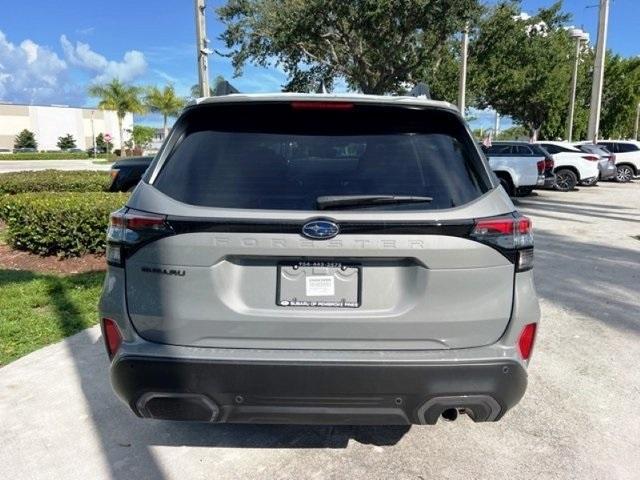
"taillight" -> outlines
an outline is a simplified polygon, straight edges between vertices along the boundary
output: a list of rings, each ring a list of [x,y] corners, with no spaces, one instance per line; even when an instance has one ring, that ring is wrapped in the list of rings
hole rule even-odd
[[[533,349],[537,327],[537,323],[526,324],[521,332],[518,341],[518,348],[520,355],[523,360],[529,360]]]
[[[510,215],[481,219],[476,220],[474,228],[470,236],[480,242],[490,245],[494,247],[515,263],[517,272],[529,270],[533,267],[533,236],[531,219],[516,213]]]
[[[543,160],[541,160],[537,162],[537,166],[538,172],[539,175],[544,173],[545,167],[545,161]]]
[[[546,157],[544,161],[545,165],[545,171],[549,171],[553,170],[554,166],[554,160],[550,157],[547,158]]]
[[[122,336],[118,327],[115,321],[111,319],[107,318],[103,318],[101,324],[102,322],[102,329],[103,337],[109,358],[112,359],[117,352],[120,347],[122,343]]]
[[[173,233],[173,231],[166,221],[166,216],[146,212],[142,212],[132,209],[123,208],[111,214],[107,236],[107,249],[106,253],[107,261],[110,265],[119,266],[123,265],[125,254],[136,249],[134,248],[154,239],[169,235]]]
[[[297,110],[350,110],[354,108],[354,104],[349,102],[345,102],[313,101],[295,101],[291,103],[292,109]]]
[[[582,158],[589,161],[599,161],[600,157],[595,155],[583,155]]]

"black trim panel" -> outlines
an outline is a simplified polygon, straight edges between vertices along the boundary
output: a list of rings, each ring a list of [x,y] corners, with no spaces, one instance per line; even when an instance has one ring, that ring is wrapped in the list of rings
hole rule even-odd
[[[187,219],[183,217],[170,217],[167,220],[176,234],[208,232],[233,233],[261,233],[284,234],[301,234],[303,225],[316,219],[314,218],[302,221],[266,221],[226,219]],[[341,234],[356,234],[381,235],[385,234],[406,235],[440,235],[460,237],[468,237],[473,229],[474,221],[470,220],[415,222],[402,222],[398,221],[390,222],[341,222],[333,220],[338,226]]]

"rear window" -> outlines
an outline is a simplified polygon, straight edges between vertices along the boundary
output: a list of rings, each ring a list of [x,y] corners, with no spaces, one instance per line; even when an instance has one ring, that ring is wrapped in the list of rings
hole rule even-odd
[[[252,209],[317,210],[317,197],[355,195],[403,195],[432,197],[432,202],[423,203],[350,206],[349,209],[416,210],[450,208],[470,202],[490,189],[491,184],[481,159],[463,123],[452,113],[441,110],[355,105],[351,108],[338,110],[295,109],[287,104],[204,105],[186,112],[175,127],[181,139],[173,149],[154,183],[155,187],[176,200],[197,206]]]

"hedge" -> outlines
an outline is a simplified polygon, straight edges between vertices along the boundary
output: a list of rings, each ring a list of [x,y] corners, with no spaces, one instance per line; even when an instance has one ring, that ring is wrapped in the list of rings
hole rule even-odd
[[[41,255],[78,256],[88,253],[104,253],[109,213],[122,207],[129,195],[122,193],[90,192],[83,193],[73,192],[70,193],[27,193],[0,196],[0,217],[6,224],[6,240],[12,247]]]
[[[15,172],[0,174],[0,194],[14,194],[32,192],[93,192],[106,191],[111,183],[111,179],[108,172],[98,171],[73,171],[46,170],[42,171],[29,171]]]
[[[56,160],[79,159],[93,159],[93,156],[83,152],[26,152],[24,153],[0,154],[0,161],[5,160]],[[98,153],[97,158],[102,159],[108,158],[116,160],[115,155],[99,154]]]

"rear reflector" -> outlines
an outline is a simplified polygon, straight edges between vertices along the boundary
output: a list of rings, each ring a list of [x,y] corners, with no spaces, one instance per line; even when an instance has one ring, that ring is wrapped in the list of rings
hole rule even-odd
[[[102,328],[105,345],[110,359],[112,359],[117,352],[121,345],[122,341],[122,336],[118,327],[114,320],[107,318],[102,318]]]
[[[353,103],[345,102],[338,102],[316,101],[295,101],[290,104],[294,110],[349,110],[353,109]]]
[[[537,325],[536,323],[532,323],[526,325],[523,329],[518,340],[518,348],[520,355],[523,360],[529,360],[533,349],[534,344]]]

